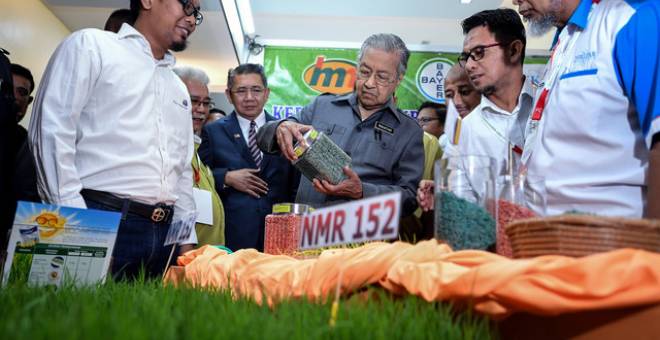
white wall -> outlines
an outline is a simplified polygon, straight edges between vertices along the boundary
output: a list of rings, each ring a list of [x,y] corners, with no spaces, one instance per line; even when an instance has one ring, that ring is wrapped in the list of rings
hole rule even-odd
[[[60,20],[56,18],[48,8],[40,0],[0,0],[0,46],[11,52],[10,59],[13,63],[18,63],[31,70],[37,87],[51,55],[59,44],[70,32]],[[31,106],[26,116],[20,123],[27,127],[31,114]]]

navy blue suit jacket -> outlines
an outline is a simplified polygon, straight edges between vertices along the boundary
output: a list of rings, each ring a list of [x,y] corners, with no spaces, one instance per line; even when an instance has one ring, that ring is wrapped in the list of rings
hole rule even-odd
[[[227,171],[249,168],[255,169],[256,165],[249,151],[238,122],[236,111],[232,112],[229,116],[204,126],[202,133],[202,142],[198,150],[201,160],[212,169],[217,190],[223,203],[225,212],[225,234],[227,246],[233,250],[248,248],[254,248],[263,251],[264,237],[265,216],[271,213],[273,204],[284,202],[294,202],[299,180],[299,174],[286,158],[278,155],[263,154],[262,166],[258,176],[268,184],[268,194],[258,199],[224,184]],[[277,120],[266,113],[266,121]]]

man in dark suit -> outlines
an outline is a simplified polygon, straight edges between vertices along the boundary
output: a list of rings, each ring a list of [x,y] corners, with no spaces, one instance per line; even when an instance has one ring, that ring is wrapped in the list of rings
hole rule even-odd
[[[255,64],[243,64],[229,71],[226,96],[236,109],[229,116],[206,125],[202,132],[202,142],[198,151],[201,160],[212,169],[217,191],[220,195],[225,208],[226,226],[225,233],[227,246],[233,250],[248,248],[263,250],[265,216],[271,212],[273,203],[294,202],[298,181],[297,173],[287,160],[279,156],[263,154],[256,145],[256,131],[267,122],[276,120],[263,110],[269,94],[266,77],[262,66]]]

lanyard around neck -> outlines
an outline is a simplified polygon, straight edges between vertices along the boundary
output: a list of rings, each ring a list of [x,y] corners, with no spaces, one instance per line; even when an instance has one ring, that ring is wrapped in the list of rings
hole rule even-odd
[[[565,27],[567,37],[562,38],[561,35],[553,50],[551,58],[547,65],[544,74],[544,82],[543,89],[536,103],[531,117],[532,121],[539,121],[542,117],[547,101],[550,92],[557,82],[560,77],[569,66],[569,57],[573,54],[577,40],[582,32],[582,29],[577,29],[572,33],[568,32],[569,27]],[[593,9],[601,0],[592,0],[592,5],[589,12],[587,22],[589,22],[593,13]]]
[[[486,118],[483,114],[484,113],[480,111],[475,113],[480,115],[480,117],[486,126],[491,130],[502,140],[510,146],[511,150],[520,155],[522,154],[523,150],[520,146],[514,143],[502,133],[493,126]],[[514,120],[514,126],[515,124],[515,118]]]

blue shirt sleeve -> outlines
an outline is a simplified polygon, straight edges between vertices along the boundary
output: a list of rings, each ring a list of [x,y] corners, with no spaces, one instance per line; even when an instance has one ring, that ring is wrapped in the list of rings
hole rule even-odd
[[[625,94],[636,107],[642,131],[650,149],[652,137],[660,132],[660,10],[660,1],[627,1],[630,5],[636,8],[636,12],[629,21],[617,34],[614,46],[613,57],[616,74]]]

